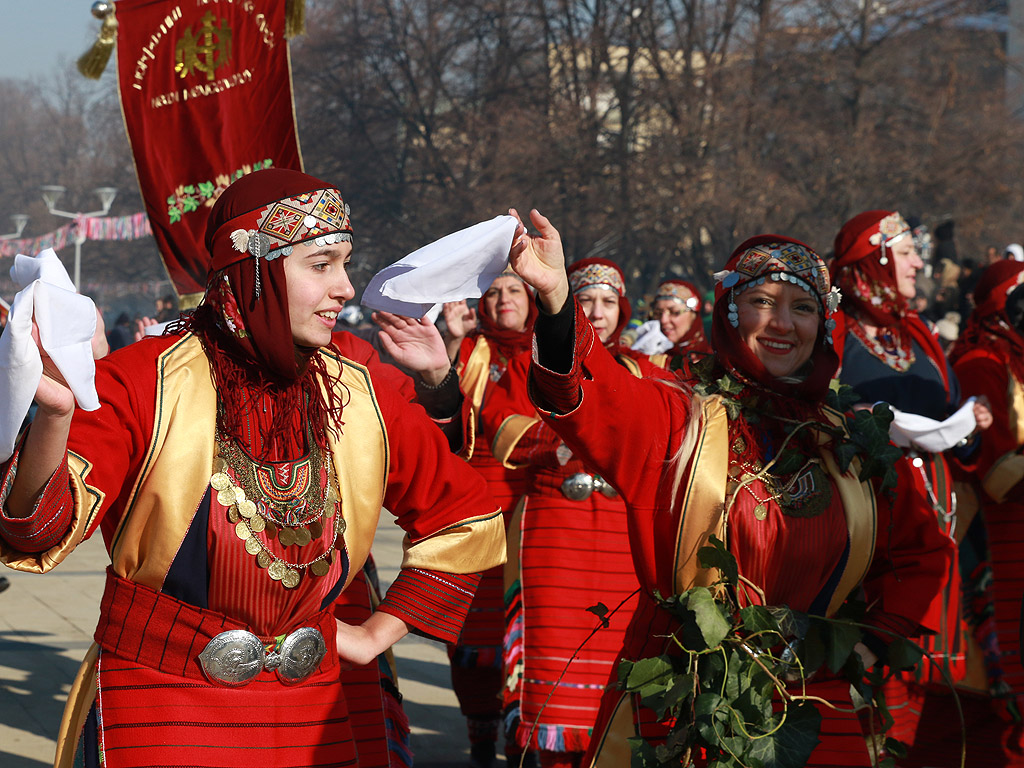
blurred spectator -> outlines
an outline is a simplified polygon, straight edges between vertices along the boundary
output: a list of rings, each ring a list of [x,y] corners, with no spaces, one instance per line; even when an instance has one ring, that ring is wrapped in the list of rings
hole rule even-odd
[[[959,265],[959,261],[954,240],[954,235],[955,223],[952,219],[947,218],[935,228],[934,236],[935,244],[935,262],[938,263],[945,259],[950,261],[953,265]]]
[[[163,323],[177,319],[178,315],[177,304],[177,300],[175,294],[169,294],[156,301],[156,312],[154,318],[157,323]]]
[[[949,311],[940,319],[935,324],[935,329],[944,352],[948,352],[950,348],[959,336],[960,331],[961,315],[953,311]]]
[[[131,316],[123,312],[118,315],[113,327],[107,333],[107,339],[110,351],[113,351],[124,347],[133,342],[134,338]]]
[[[1002,260],[1003,258],[998,249],[994,246],[989,246],[986,250],[984,263],[983,266],[988,266],[996,263]]]
[[[961,265],[961,273],[958,281],[959,303],[957,309],[962,317],[969,316],[974,307],[973,294],[975,288],[983,270],[978,267],[974,259],[965,258]]]
[[[1007,245],[1004,251],[1004,258],[1006,259],[1020,262],[1024,262],[1024,246],[1018,243],[1012,243]]]

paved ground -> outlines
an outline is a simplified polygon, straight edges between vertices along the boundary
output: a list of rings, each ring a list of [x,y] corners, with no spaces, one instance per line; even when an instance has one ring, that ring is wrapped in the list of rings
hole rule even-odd
[[[12,586],[0,596],[0,768],[41,768],[52,765],[55,740],[63,708],[64,697],[90,641],[96,623],[107,557],[99,538],[83,545],[55,571],[43,576],[24,574],[2,569]],[[417,768],[437,768],[467,765],[465,726],[450,688],[447,657],[443,645],[410,635],[395,647],[405,705],[413,730],[413,745]],[[374,547],[382,584],[391,584],[401,557],[401,532],[385,513]]]

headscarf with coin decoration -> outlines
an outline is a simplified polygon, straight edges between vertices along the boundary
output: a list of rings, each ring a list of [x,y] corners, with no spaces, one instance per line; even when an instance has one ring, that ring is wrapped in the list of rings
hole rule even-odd
[[[688,281],[676,279],[670,279],[662,282],[657,288],[652,306],[656,306],[658,301],[668,300],[677,302],[696,315],[694,321],[681,339],[674,343],[673,351],[682,352],[692,348],[703,349],[707,346],[702,319],[702,303],[699,291],[694,284]]]
[[[1024,382],[1024,336],[1011,322],[1006,310],[1008,297],[1024,283],[1024,263],[1011,260],[1003,260],[986,268],[974,291],[976,305],[965,326],[949,355],[950,365],[954,363],[974,348],[981,346],[1000,355],[1004,359],[1018,381]]]
[[[845,223],[836,237],[834,246],[833,277],[843,294],[843,309],[860,316],[879,327],[899,325],[908,308],[908,301],[897,290],[895,264],[890,252],[893,245],[905,237],[913,237],[909,225],[897,211],[873,210],[861,213]]]
[[[749,239],[734,250],[724,270],[715,274],[716,284],[712,326],[712,345],[717,359],[729,372],[759,387],[781,395],[821,403],[828,391],[830,381],[838,366],[838,358],[832,346],[832,332],[835,326],[832,316],[839,302],[839,292],[831,284],[828,270],[823,261],[810,247],[795,239],[767,233]],[[738,330],[738,313],[735,297],[744,290],[767,281],[790,283],[808,292],[816,301],[820,308],[818,336],[810,358],[798,381],[781,380],[771,375],[741,337]]]
[[[590,288],[603,288],[617,293],[619,306],[619,316],[617,326],[604,344],[608,349],[616,349],[619,345],[619,339],[631,316],[631,306],[625,295],[625,280],[621,268],[613,262],[602,258],[593,257],[583,259],[572,264],[566,269],[571,291],[574,296],[579,293]]]
[[[348,208],[337,189],[319,179],[291,169],[266,169],[246,175],[227,188],[213,207],[204,239],[211,258],[204,301],[183,324],[199,337],[208,356],[219,399],[218,429],[257,456],[293,457],[306,449],[302,444],[307,431],[321,448],[327,446],[327,429],[339,430],[342,406],[338,395],[339,382],[332,380],[317,349],[296,347],[290,327],[287,283],[283,263],[295,244],[313,242],[320,245],[352,240]],[[273,411],[270,423],[255,414],[269,406]],[[306,429],[293,429],[296,414],[301,414]]]

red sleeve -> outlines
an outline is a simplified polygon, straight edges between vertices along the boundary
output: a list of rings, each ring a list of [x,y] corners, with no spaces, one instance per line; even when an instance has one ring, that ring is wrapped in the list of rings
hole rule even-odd
[[[386,597],[379,607],[381,611],[401,618],[415,633],[438,639],[451,645],[457,641],[482,573],[453,574],[410,568],[403,569],[389,589]]]
[[[955,566],[953,541],[937,527],[933,511],[913,501],[909,461],[899,461],[896,465],[899,476],[895,497],[876,491],[877,521],[875,550],[871,566],[864,582],[865,597],[871,608],[866,620],[868,624],[908,637],[939,630],[932,617],[941,616],[942,592],[951,568]],[[894,638],[886,633],[880,633],[883,640],[889,644]]]
[[[359,363],[367,367],[375,381],[384,382],[389,386],[398,390],[406,400],[412,402],[415,398],[415,388],[412,379],[397,367],[383,362],[371,344],[349,332],[342,331],[332,334],[332,342],[344,357]]]
[[[366,366],[374,380],[396,389],[407,402],[417,402],[418,396],[416,385],[413,379],[396,366],[383,362],[371,344],[348,332],[342,331],[332,334],[332,343],[344,357]],[[471,444],[471,432],[466,426],[461,416],[466,410],[464,401],[458,408],[440,413],[428,414],[434,423],[446,436],[451,451],[457,453],[464,447]],[[424,402],[428,410],[432,407],[430,403]]]
[[[66,453],[64,461],[53,474],[40,495],[31,515],[25,518],[13,518],[6,515],[6,502],[16,473],[20,450],[20,444],[4,469],[0,483],[0,538],[16,550],[28,553],[41,553],[57,545],[68,531],[72,523],[74,502],[71,496]]]
[[[980,349],[959,359],[954,367],[965,399],[972,396],[987,397],[992,413],[994,424],[980,436],[981,442],[974,462],[979,480],[983,479],[997,462],[1006,455],[1017,452],[1019,445],[1016,437],[1017,423],[1011,416],[1011,409],[1008,400],[1009,381],[1007,365],[996,356]]]
[[[500,457],[517,466],[552,466],[557,463],[556,452],[563,441],[554,431],[542,422],[527,393],[527,379],[530,362],[530,353],[526,352],[511,360],[506,371],[488,393],[486,407],[481,415],[481,421],[485,437],[494,451],[494,441],[510,417],[524,417],[538,419],[519,436],[509,454],[499,450]]]
[[[688,394],[668,383],[632,375],[602,345],[594,343],[593,330],[577,303],[572,365],[567,375],[542,368],[535,359],[529,369],[529,394],[543,418],[564,441],[576,456],[614,486],[629,504],[654,505],[665,468],[672,459],[688,417],[691,402]]]
[[[104,497],[85,535],[89,536],[100,524],[108,542],[120,519],[111,510],[123,510],[125,501],[139,472],[151,436],[154,416],[156,377],[155,358],[165,349],[179,339],[171,337],[152,337],[121,349],[96,363],[96,387],[101,406],[95,411],[75,410],[68,442],[68,452],[85,461],[89,465],[87,483]],[[4,539],[23,552],[43,552],[66,535],[72,523],[73,501],[69,488],[69,464],[67,458],[45,488],[34,515],[24,524],[5,522]]]
[[[411,544],[422,542],[468,522],[478,521],[500,515],[483,479],[463,461],[450,453],[444,437],[419,406],[407,403],[396,390],[381,385],[377,392],[389,439],[390,462],[384,506],[394,514]],[[480,573],[454,574],[415,568],[404,569],[383,600],[379,609],[400,618],[416,631],[449,642],[454,642],[462,625]]]

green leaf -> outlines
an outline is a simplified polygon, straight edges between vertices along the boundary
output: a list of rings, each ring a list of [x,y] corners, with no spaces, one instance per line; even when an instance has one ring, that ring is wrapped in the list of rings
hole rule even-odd
[[[799,656],[803,666],[803,672],[806,677],[811,677],[825,662],[826,648],[823,625],[820,621],[811,620],[804,640],[800,645]]]
[[[631,754],[630,768],[661,768],[656,756],[655,749],[641,737],[630,737],[627,739],[630,746]]]
[[[665,655],[643,659],[634,663],[626,681],[626,690],[636,693],[646,686],[657,684],[667,687],[670,682],[673,669],[671,659]]]
[[[714,535],[709,538],[710,546],[701,547],[697,553],[698,561],[702,568],[718,568],[726,582],[732,585],[738,584],[738,567],[735,557],[728,550],[724,542],[719,539]]]
[[[724,734],[720,721],[724,718],[728,718],[727,711],[722,709],[725,705],[721,696],[713,692],[704,692],[697,696],[694,703],[694,711],[695,715],[694,722],[699,734],[707,745],[715,747],[719,746],[721,739]]]
[[[781,631],[778,623],[767,607],[757,605],[753,605],[740,609],[739,613],[744,631],[752,633],[766,632],[781,636]],[[770,636],[767,641],[772,645],[777,644],[779,637]]]
[[[587,611],[595,614],[600,620],[602,627],[606,629],[610,626],[608,615],[609,609],[603,602],[599,602],[595,605],[591,606],[586,609]]]
[[[732,628],[732,624],[723,614],[723,606],[714,600],[710,592],[704,587],[690,589],[686,605],[688,609],[692,612],[697,626],[707,648],[714,648],[720,645]]]
[[[862,632],[858,627],[846,624],[825,620],[827,628],[826,653],[826,662],[830,670],[834,673],[838,673],[844,666],[853,651],[854,645],[861,640]]]
[[[908,753],[908,748],[906,744],[894,738],[887,737],[884,742],[884,748],[887,753],[893,757],[902,759],[906,757]]]
[[[856,444],[848,441],[837,443],[835,450],[835,456],[839,468],[843,473],[847,472],[853,460],[857,456],[858,450]]]
[[[768,606],[767,609],[772,616],[778,627],[781,634],[787,638],[804,639],[810,625],[810,617],[805,613],[795,611],[787,606]]]
[[[660,690],[649,695],[644,694],[645,689],[641,690],[642,704],[655,712],[660,720],[670,713],[678,716],[682,708],[692,696],[694,679],[691,674],[677,674],[666,686],[662,685]]]
[[[826,404],[830,407],[842,413],[852,410],[853,406],[860,402],[860,397],[853,387],[841,384],[838,379],[833,379],[830,383],[830,389],[826,396]]]
[[[922,652],[911,642],[903,638],[898,638],[888,646],[886,655],[889,667],[894,670],[912,669],[919,664],[923,656]]]
[[[818,735],[820,731],[821,715],[813,704],[804,702],[789,706],[783,725],[770,736],[753,740],[745,756],[761,762],[765,768],[800,768],[806,764],[812,752],[819,742]],[[783,716],[780,712],[776,721]]]

